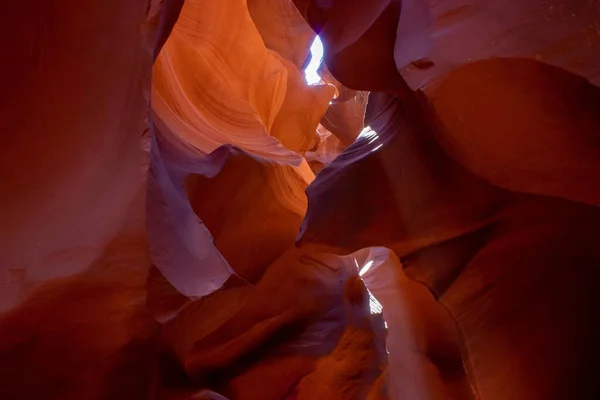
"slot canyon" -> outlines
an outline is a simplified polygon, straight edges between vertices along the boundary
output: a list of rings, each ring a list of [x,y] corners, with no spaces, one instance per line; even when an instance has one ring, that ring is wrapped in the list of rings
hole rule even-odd
[[[600,0],[102,0],[16,0],[3,5],[0,182],[0,400],[600,400],[600,253]]]

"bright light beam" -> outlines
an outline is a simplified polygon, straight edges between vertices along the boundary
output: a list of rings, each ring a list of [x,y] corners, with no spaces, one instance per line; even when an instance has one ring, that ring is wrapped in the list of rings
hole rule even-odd
[[[323,57],[324,48],[322,43],[318,35],[317,35],[311,46],[310,51],[311,55],[311,59],[308,65],[305,70],[305,78],[306,82],[310,85],[319,84],[321,81],[321,77],[319,76],[317,71],[322,61]]]
[[[371,267],[373,265],[373,261],[371,260],[367,262],[359,272],[359,276],[363,276]]]
[[[362,140],[366,140],[368,144],[372,144],[373,143],[379,139],[379,137],[376,131],[372,130],[371,126],[366,126],[360,133],[358,137],[357,136],[357,140],[362,139]],[[381,143],[377,145],[370,151],[373,152],[377,150],[383,146],[383,143]]]
[[[382,306],[372,293],[367,287],[367,291],[369,296],[369,305],[371,314],[378,314],[382,313]],[[374,261],[370,260],[365,263],[362,268],[360,268],[356,259],[354,259],[355,264],[359,272],[359,276],[363,276],[373,265]],[[388,324],[385,324],[386,329]]]

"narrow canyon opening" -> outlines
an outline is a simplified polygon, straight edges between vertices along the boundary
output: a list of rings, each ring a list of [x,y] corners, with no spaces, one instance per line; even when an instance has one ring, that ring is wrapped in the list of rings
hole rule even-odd
[[[320,67],[324,57],[324,47],[320,37],[316,34],[315,38],[310,47],[310,60],[308,64],[304,70],[306,82],[310,85],[318,84],[321,83],[322,79],[318,72],[319,67]]]
[[[324,61],[325,49],[319,35],[316,35],[310,47],[310,57],[309,61],[304,69],[305,79],[308,85],[313,85],[325,83],[319,73],[319,69]],[[382,305],[372,293],[367,286],[367,291],[369,298],[369,306],[371,314],[381,315],[385,327],[387,330],[387,324],[383,318]],[[370,144],[378,140],[378,134],[368,126],[365,126],[355,140],[363,140]],[[359,266],[357,259],[355,259],[356,266],[362,281],[362,276],[373,266],[374,260],[368,259],[364,260],[364,264]],[[372,151],[375,151],[384,144],[379,144],[374,147]],[[320,129],[324,129],[320,124]]]

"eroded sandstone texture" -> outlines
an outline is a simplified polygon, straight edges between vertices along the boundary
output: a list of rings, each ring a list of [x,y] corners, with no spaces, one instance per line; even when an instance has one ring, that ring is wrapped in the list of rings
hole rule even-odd
[[[0,399],[106,399],[323,400],[470,399],[498,400],[595,399],[599,397],[600,319],[597,285],[600,280],[600,42],[600,4],[587,0],[404,0],[155,0],[50,2],[27,0],[6,4],[0,17],[3,29],[2,141],[0,162]],[[306,85],[303,72],[317,32],[326,47],[318,84]]]

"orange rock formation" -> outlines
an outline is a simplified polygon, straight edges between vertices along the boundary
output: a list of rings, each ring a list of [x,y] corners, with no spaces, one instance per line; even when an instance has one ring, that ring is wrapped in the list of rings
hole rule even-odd
[[[2,16],[4,94],[1,107],[0,191],[0,400],[150,399],[280,400],[597,399],[600,393],[595,366],[600,362],[600,301],[596,288],[600,275],[600,57],[600,6],[589,0],[500,0],[483,4],[470,0],[186,0],[45,2],[34,0],[6,3]],[[325,47],[320,84],[306,85],[302,72],[317,32]]]

